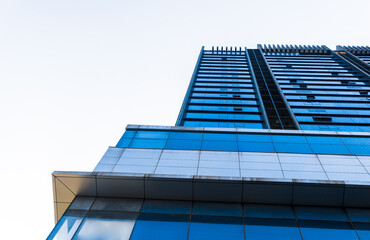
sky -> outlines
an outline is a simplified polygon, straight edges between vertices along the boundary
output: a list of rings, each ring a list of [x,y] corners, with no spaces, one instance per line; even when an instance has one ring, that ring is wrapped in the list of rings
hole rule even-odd
[[[0,200],[1,211],[0,222],[2,239],[45,239],[54,226],[54,217],[51,175],[54,170],[77,171],[92,171],[108,147],[115,145],[123,133],[127,124],[174,125],[198,56],[202,46],[239,46],[253,48],[258,44],[294,44],[325,45],[333,49],[338,45],[370,45],[370,1],[315,0],[305,1],[271,0],[215,1],[191,0],[183,1],[167,0],[146,1],[90,0],[0,0],[0,158],[1,164],[0,185],[2,193]]]

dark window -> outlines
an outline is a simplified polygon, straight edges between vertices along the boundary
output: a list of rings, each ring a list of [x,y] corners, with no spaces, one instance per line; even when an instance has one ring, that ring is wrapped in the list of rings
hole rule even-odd
[[[313,120],[316,122],[332,122],[332,118],[330,117],[325,117],[322,116],[318,117],[313,117]]]

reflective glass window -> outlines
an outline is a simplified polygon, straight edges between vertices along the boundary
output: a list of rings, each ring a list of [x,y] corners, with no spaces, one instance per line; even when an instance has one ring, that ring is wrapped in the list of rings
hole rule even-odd
[[[196,140],[202,140],[203,134],[204,133],[187,132],[171,132],[169,136],[169,139],[179,139]]]
[[[86,214],[86,211],[74,210],[68,210],[59,221],[47,239],[48,240],[70,240],[73,236],[78,228],[83,219],[83,218]]]
[[[189,240],[223,240],[227,239],[240,240],[244,240],[243,219],[238,217],[227,217],[205,216],[201,216],[193,215],[191,221],[189,232]]]
[[[254,134],[238,134],[237,137],[238,137],[238,141],[243,141],[260,142],[271,142],[272,140],[270,135]]]
[[[343,145],[338,145],[330,144],[332,145],[326,144],[310,144],[311,147],[314,153],[323,154],[350,154],[350,153],[346,147],[342,144]]]
[[[111,239],[120,240],[129,240],[137,215],[133,213],[117,212],[90,211],[88,215],[83,222],[81,226],[76,234],[73,238],[73,240],[113,240]]]
[[[202,146],[202,150],[210,150],[231,151],[237,151],[237,142],[235,141],[208,141],[204,140]]]
[[[164,213],[175,214],[173,213],[180,214],[190,214],[192,203],[189,201],[175,201],[155,200],[145,200],[143,205],[142,212],[151,213]]]
[[[188,232],[190,215],[180,215],[158,214],[148,214],[142,213],[139,217],[131,237],[130,240],[149,240],[147,239],[156,240],[186,240]]]
[[[159,140],[153,139],[133,139],[130,145],[130,147],[135,148],[164,148],[165,144],[166,144],[166,140],[164,139],[157,139]]]
[[[268,142],[240,142],[242,141],[238,142],[238,147],[239,151],[248,151],[265,152],[275,152],[275,150],[273,144]]]
[[[245,204],[244,207],[244,215],[247,217],[268,218],[290,219],[294,219],[295,218],[292,207],[287,205],[273,205],[253,204]]]
[[[245,231],[246,239],[257,240],[262,240],[260,239],[267,240],[301,240],[300,233],[297,224],[295,220],[285,219],[267,219],[249,218],[245,218]]]
[[[300,206],[296,206],[295,209],[296,214],[298,219],[313,220],[322,220],[343,221],[348,221],[348,219],[343,209],[342,208],[326,207],[318,207]]]
[[[165,149],[182,149],[195,150],[199,150],[201,147],[202,142],[199,140],[183,140],[173,139],[169,139],[166,144]]]
[[[236,134],[231,134],[215,133],[204,133],[203,139],[206,140],[212,140],[229,141],[236,141]]]
[[[143,138],[148,139],[148,138],[157,139],[167,139],[168,135],[169,137],[169,132],[155,131],[137,131],[136,136],[135,134],[135,139],[139,138]]]
[[[275,148],[276,152],[297,153],[312,153],[312,151],[308,144],[304,144],[286,143],[274,143]]]
[[[350,223],[346,222],[324,221],[320,221],[300,220],[299,223],[300,229],[304,240],[358,240],[358,238]]]
[[[137,212],[139,212],[140,209],[143,201],[142,199],[135,199],[115,198],[97,198],[94,203],[91,209],[94,210],[115,211]]]
[[[225,216],[242,216],[242,206],[241,204],[233,203],[223,203],[203,202],[194,202],[193,208],[193,212],[192,213],[196,215],[206,215]]]

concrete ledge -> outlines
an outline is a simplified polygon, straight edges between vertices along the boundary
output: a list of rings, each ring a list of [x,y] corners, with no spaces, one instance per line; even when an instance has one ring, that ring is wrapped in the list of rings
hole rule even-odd
[[[217,177],[167,175],[114,173],[57,171],[52,174],[53,183],[55,218],[57,222],[73,200],[75,196],[104,197],[139,198],[148,199],[183,200],[256,203],[265,204],[283,204],[346,207],[370,207],[370,186],[363,183],[357,183],[340,181],[318,180],[300,180],[257,178]]]

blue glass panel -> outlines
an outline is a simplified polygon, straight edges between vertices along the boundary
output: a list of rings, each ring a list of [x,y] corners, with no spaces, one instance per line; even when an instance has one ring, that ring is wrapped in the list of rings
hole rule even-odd
[[[164,139],[155,140],[153,139],[133,139],[130,145],[131,148],[160,148],[158,149],[164,148],[165,144],[166,144],[166,140]]]
[[[288,135],[271,135],[273,142],[286,143],[307,143],[306,138],[304,136]]]
[[[275,150],[272,143],[266,142],[238,142],[238,147],[239,151],[249,151],[266,152],[275,152]]]
[[[196,140],[202,140],[203,134],[203,133],[185,132],[171,132],[169,136],[169,139],[179,139]]]
[[[351,137],[341,137],[342,141],[347,145],[347,144],[352,145],[370,145],[370,138]]]
[[[167,139],[169,135],[169,132],[155,131],[137,131],[136,136],[135,134],[135,139],[139,138],[150,139]]]
[[[135,136],[136,132],[137,131],[131,130],[126,130],[123,136],[121,137],[128,138],[133,138]]]
[[[130,240],[149,240],[147,239],[156,240],[186,240],[187,238],[189,223],[190,216],[186,215],[180,215],[158,214],[145,214],[140,214],[140,215],[136,223],[135,228],[131,237]]]
[[[215,133],[204,133],[203,139],[206,140],[211,140],[228,141],[236,141],[236,134],[231,134]]]
[[[285,143],[274,143],[274,144],[276,151],[276,152],[297,153],[312,153],[312,151],[308,144],[303,144]]]
[[[246,217],[268,218],[291,219],[295,218],[292,207],[291,206],[283,205],[273,205],[253,204],[245,204],[244,207],[244,213]]]
[[[356,230],[361,240],[366,240],[370,239],[370,223],[360,223],[354,222],[356,223],[353,223]]]
[[[76,234],[73,238],[73,240],[113,240],[111,239],[120,240],[129,240],[137,215],[133,213],[115,212],[90,211]]]
[[[202,142],[199,140],[168,140],[165,148],[168,149],[181,149],[196,150],[200,150]]]
[[[304,240],[359,240],[355,232],[349,223],[345,222],[338,222],[320,221],[300,220],[299,223],[300,229]]]
[[[117,144],[116,147],[128,147],[130,143],[132,138],[135,136],[136,132],[136,131],[129,130],[125,132]]]
[[[202,150],[212,150],[229,151],[237,151],[237,142],[235,141],[203,141],[202,148]]]
[[[189,201],[174,201],[154,200],[145,200],[144,203],[143,207],[141,211],[143,212],[152,213],[167,213],[186,214],[190,214],[192,203]]]
[[[117,143],[116,147],[128,147],[130,144],[132,140],[131,138],[121,138],[119,142]]]
[[[241,204],[233,203],[222,203],[202,202],[194,202],[193,208],[193,212],[192,213],[196,215],[206,215],[225,216],[242,216],[242,206]]]
[[[370,145],[362,145],[364,146],[358,145],[347,145],[349,144],[346,145],[349,150],[352,154],[366,155],[370,155]]]
[[[255,240],[297,240],[301,239],[300,233],[295,220],[281,219],[267,219],[249,218],[245,218],[245,231],[246,239]]]
[[[320,143],[329,144],[343,144],[339,137],[334,137],[316,136],[306,136],[307,139],[310,144],[322,144]]]
[[[184,124],[185,127],[199,127],[201,126],[201,122],[197,121],[185,121]]]
[[[83,219],[83,218],[86,214],[86,211],[74,210],[68,210],[64,215],[59,221],[51,233],[48,237],[47,240],[53,240],[51,239],[60,240],[70,240],[75,233]]]
[[[189,240],[223,240],[227,239],[240,240],[244,240],[244,235],[243,222],[242,218],[236,217],[226,217],[204,216],[197,216],[192,216],[189,233]]]
[[[296,214],[298,219],[315,220],[322,220],[343,221],[348,221],[348,219],[343,209],[342,208],[324,207],[316,207],[300,206],[296,206],[295,209]]]
[[[356,222],[366,222],[370,223],[370,209],[358,208],[346,208],[346,210],[351,221]]]
[[[311,147],[314,153],[323,154],[350,154],[350,153],[347,148],[343,145],[337,145],[331,144],[333,145],[321,144],[310,144]]]
[[[270,135],[254,134],[238,134],[237,137],[238,137],[238,141],[244,141],[261,142],[272,142],[272,140]]]

